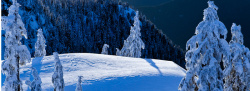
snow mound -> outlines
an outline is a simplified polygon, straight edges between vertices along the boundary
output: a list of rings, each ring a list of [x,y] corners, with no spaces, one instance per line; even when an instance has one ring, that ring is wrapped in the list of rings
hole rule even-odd
[[[78,76],[82,76],[82,85],[83,91],[127,91],[160,91],[164,90],[167,91],[176,91],[181,80],[185,75],[185,70],[173,62],[171,61],[167,61],[152,59],[133,58],[127,57],[116,56],[99,54],[83,53],[72,53],[70,54],[60,54],[59,57],[63,66],[63,70],[65,86],[65,91],[70,91],[75,90],[78,80]],[[31,67],[36,68],[42,81],[42,89],[48,91],[53,91],[52,77],[54,70],[54,64],[55,64],[53,56],[47,56],[45,57],[41,57],[33,58],[31,63],[21,67],[20,72],[21,81],[23,82],[23,88],[25,90],[30,90],[27,85],[24,84],[25,80],[32,80],[31,71]],[[2,79],[5,79],[4,75],[2,75]]]

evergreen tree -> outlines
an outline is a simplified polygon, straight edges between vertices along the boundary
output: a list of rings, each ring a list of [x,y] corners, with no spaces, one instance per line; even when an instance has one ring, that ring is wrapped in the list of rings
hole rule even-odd
[[[55,68],[54,73],[52,77],[52,82],[54,86],[54,91],[64,91],[64,85],[65,87],[63,76],[63,67],[62,66],[57,52],[54,52],[53,54],[55,59],[54,59],[56,63],[55,64]]]
[[[121,52],[117,47],[116,49],[116,54],[117,56],[121,56]]]
[[[83,80],[81,80],[83,76],[78,76],[78,81],[77,86],[75,90],[76,91],[82,91],[82,84],[81,86],[82,81]]]
[[[225,79],[225,83],[224,87],[226,91],[245,91],[246,89],[247,84],[246,80],[247,74],[247,65],[249,64],[249,61],[247,57],[246,56],[245,48],[246,48],[243,44],[243,34],[241,32],[241,28],[240,24],[238,27],[234,22],[231,28],[232,38],[229,44],[230,48],[231,55],[231,59],[230,63],[225,63],[226,67],[228,67],[231,69],[227,70],[228,72],[224,73]],[[248,63],[246,63],[247,61]],[[232,67],[229,67],[230,66]]]
[[[37,40],[35,44],[35,50],[36,48],[35,53],[35,55],[33,56],[38,57],[46,56],[46,49],[45,51],[46,44],[45,46],[46,41],[43,35],[43,33],[42,29],[38,29],[37,32]]]
[[[103,45],[105,46],[103,46],[101,54],[105,54],[108,55],[108,51],[109,45],[105,44]]]
[[[249,48],[245,48],[245,54],[244,52],[245,56],[244,54],[244,60],[245,60],[243,64],[243,70],[245,74],[246,75],[244,79],[246,86],[246,90],[250,90],[250,53]]]
[[[35,68],[31,68],[32,70],[32,75],[34,79],[31,83],[28,79],[25,83],[29,86],[30,86],[31,90],[32,91],[42,91],[41,85],[42,83],[41,78],[40,78],[38,73],[36,69]]]
[[[223,62],[228,61],[230,53],[228,44],[226,40],[227,29],[223,23],[219,21],[219,18],[217,14],[218,7],[215,5],[213,1],[208,1],[209,8],[208,6],[208,8],[204,10],[204,17],[202,22],[200,22],[196,29],[195,35],[190,39],[188,41],[186,47],[187,50],[185,60],[186,58],[186,64],[187,72],[186,76],[182,81],[179,87],[179,90],[184,91],[194,90],[205,91],[219,91],[223,90],[223,74],[220,63],[223,61]],[[197,76],[197,81],[195,80],[196,78]]]
[[[140,58],[141,56],[141,49],[144,49],[145,48],[145,44],[144,43],[141,39],[140,36],[141,36],[140,29],[141,31],[140,26],[139,13],[140,12],[136,11],[136,16],[134,18],[134,23],[133,25],[135,26],[131,26],[130,33],[130,34],[126,40],[124,40],[124,45],[122,49],[121,50],[121,55],[124,56],[129,57],[133,57]]]
[[[4,30],[6,31],[5,36],[5,51],[4,56],[5,60],[2,64],[2,71],[6,76],[4,84],[5,88],[5,91],[18,91],[22,90],[21,85],[21,83],[19,75],[19,64],[23,65],[30,61],[31,58],[30,53],[26,46],[21,43],[20,41],[24,35],[26,39],[27,37],[27,33],[23,23],[21,19],[21,17],[18,12],[19,10],[20,5],[16,0],[12,0],[13,2],[13,4],[8,8],[9,12],[8,16],[6,16],[2,17],[1,21],[2,25],[2,30]]]

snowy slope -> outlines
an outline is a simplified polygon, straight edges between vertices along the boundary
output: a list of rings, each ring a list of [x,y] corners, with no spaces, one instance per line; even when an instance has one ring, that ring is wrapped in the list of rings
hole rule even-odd
[[[73,54],[63,54],[59,55],[59,57],[63,66],[64,77],[65,85],[65,91],[73,91],[76,87],[78,76],[83,76],[83,81],[82,86],[84,91],[143,91],[177,91],[178,85],[182,78],[185,74],[185,70],[180,67],[171,61],[167,61],[151,59],[132,58],[126,57],[107,55],[98,54],[82,53],[75,53]],[[31,65],[37,69],[42,80],[42,86],[43,90],[47,90],[52,91],[53,89],[53,85],[51,80],[54,69],[54,60],[53,56],[47,56],[43,58],[35,58],[31,61],[33,62],[21,67],[21,73],[20,77],[23,82],[23,90],[30,90],[24,83],[25,80],[31,80],[33,79],[30,72]],[[6,77],[2,75],[2,83]]]

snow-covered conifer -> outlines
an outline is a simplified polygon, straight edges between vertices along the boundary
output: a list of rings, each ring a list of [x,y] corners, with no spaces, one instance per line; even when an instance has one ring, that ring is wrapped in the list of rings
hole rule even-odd
[[[35,68],[31,68],[32,70],[32,75],[34,79],[31,83],[28,79],[25,83],[29,86],[30,86],[31,90],[32,91],[41,91],[42,90],[41,85],[42,83],[41,78],[40,78],[38,73],[36,69]]]
[[[55,60],[54,58],[55,62],[55,68],[54,73],[52,77],[52,82],[54,86],[54,91],[64,91],[64,85],[65,87],[63,76],[63,67],[62,66],[57,52],[55,52],[53,53]]]
[[[4,58],[5,60],[2,65],[2,71],[6,76],[4,84],[5,88],[6,91],[18,91],[22,90],[21,86],[21,82],[19,76],[19,64],[23,65],[30,61],[31,58],[30,53],[26,46],[21,43],[20,41],[24,35],[26,39],[27,37],[27,33],[23,23],[21,19],[21,17],[18,12],[19,10],[20,5],[16,0],[12,0],[13,2],[13,4],[8,8],[9,12],[8,16],[3,16],[1,20],[2,28],[3,31],[4,29],[6,33],[5,34],[5,49]]]
[[[136,11],[136,16],[134,18],[134,23],[133,25],[135,26],[131,26],[130,33],[130,34],[126,40],[124,40],[124,44],[122,49],[121,50],[121,55],[124,56],[130,57],[134,57],[138,58],[141,57],[141,49],[144,49],[145,48],[145,44],[144,43],[141,39],[140,36],[141,36],[140,29],[141,31],[140,26],[139,13],[140,12]]]
[[[229,66],[231,66],[229,71],[228,74],[224,74],[225,78],[224,77],[225,81],[224,87],[226,91],[244,91],[246,90],[247,82],[246,80],[248,68],[247,65],[249,65],[249,61],[247,57],[246,58],[246,53],[245,49],[247,48],[243,45],[243,34],[241,32],[241,26],[239,25],[237,26],[234,22],[231,28],[232,38],[229,44],[230,48],[231,56],[231,62]],[[227,65],[228,66],[229,62]]]
[[[121,53],[119,49],[117,47],[116,50],[116,54],[117,56],[121,56]]]
[[[191,71],[195,69],[189,67],[188,69],[187,67],[188,71],[187,70],[186,75],[181,81],[179,85],[179,86],[178,90],[183,91],[193,91],[197,90],[196,79],[196,77],[194,75],[194,71]]]
[[[103,46],[101,54],[105,54],[108,55],[108,51],[109,45],[105,44],[103,45],[105,46]]]
[[[246,90],[250,90],[250,53],[249,48],[245,48],[245,54],[244,52],[245,56],[244,54],[244,60],[245,60],[243,64],[245,64],[243,66],[245,75],[246,75],[244,79],[246,86]]]
[[[81,86],[82,81],[83,80],[81,80],[83,76],[78,76],[78,81],[77,86],[75,90],[76,91],[82,91],[82,84]]]
[[[219,91],[223,90],[223,73],[220,65],[221,61],[228,61],[230,53],[228,44],[226,40],[227,30],[225,26],[222,22],[219,21],[219,18],[217,14],[218,7],[215,5],[213,1],[208,1],[208,3],[209,7],[204,10],[204,16],[203,21],[199,23],[199,24],[196,28],[195,35],[187,41],[186,48],[188,50],[185,57],[186,63],[187,72],[186,76],[182,81],[179,86],[179,90],[184,91],[192,91],[196,90],[203,91]]]
[[[43,33],[42,29],[38,29],[37,32],[37,40],[35,44],[35,55],[33,56],[37,57],[41,57],[46,55],[46,49],[45,51],[46,44],[45,46],[46,41],[43,35]]]

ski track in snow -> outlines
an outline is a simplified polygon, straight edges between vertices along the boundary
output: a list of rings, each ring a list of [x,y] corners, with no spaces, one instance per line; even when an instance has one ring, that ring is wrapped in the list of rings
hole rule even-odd
[[[128,90],[133,91],[153,91],[151,90],[158,91],[167,90],[176,91],[181,80],[185,75],[185,70],[173,62],[171,61],[167,61],[152,59],[133,58],[109,55],[98,54],[84,53],[72,53],[68,54],[60,54],[59,56],[61,63],[63,66],[63,70],[65,86],[65,91],[71,91],[75,89],[78,80],[78,76],[83,76],[82,80],[82,84],[83,90],[104,91],[124,91]],[[23,83],[23,88],[25,91],[31,89],[24,83],[26,79],[27,80],[33,80],[33,77],[31,75],[31,66],[36,68],[42,81],[42,89],[48,91],[53,91],[52,76],[54,72],[54,64],[55,64],[53,56],[47,56],[45,57],[41,57],[33,58],[31,63],[29,63],[25,66],[21,66],[20,71],[20,77]],[[2,73],[2,79],[5,79],[5,75],[4,77]]]

